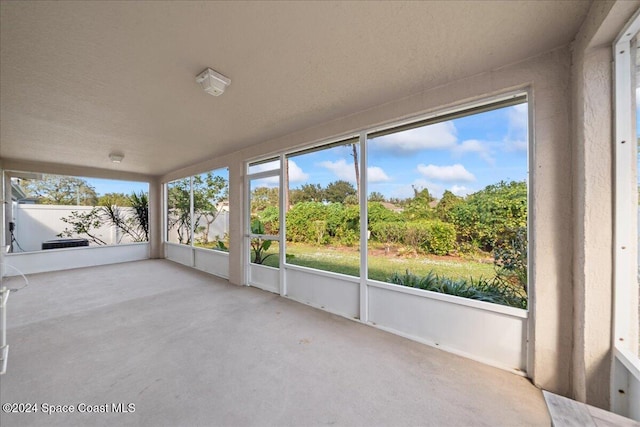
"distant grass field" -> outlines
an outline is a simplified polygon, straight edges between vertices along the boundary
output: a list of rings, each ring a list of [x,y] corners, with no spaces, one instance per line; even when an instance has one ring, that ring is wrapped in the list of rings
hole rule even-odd
[[[368,277],[375,280],[386,281],[392,273],[397,272],[403,273],[407,270],[416,275],[421,276],[426,275],[431,271],[440,276],[444,276],[454,279],[467,279],[471,277],[477,278],[481,277],[489,279],[495,277],[495,271],[492,264],[462,259],[457,257],[440,257],[425,255],[410,257],[400,257],[392,254],[388,255],[381,254],[380,251],[374,251],[368,256],[369,270]],[[360,254],[356,248],[322,247],[296,243],[287,243],[288,264],[301,266],[359,277]],[[267,258],[264,265],[278,267],[278,257],[275,252],[267,251],[275,254]]]

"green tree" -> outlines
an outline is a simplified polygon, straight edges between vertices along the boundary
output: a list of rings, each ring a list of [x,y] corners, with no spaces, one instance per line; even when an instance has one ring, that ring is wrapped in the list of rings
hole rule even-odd
[[[98,205],[103,206],[112,206],[129,207],[130,203],[129,196],[123,193],[106,193],[98,198]]]
[[[489,251],[512,240],[516,231],[521,228],[527,226],[527,187],[525,181],[515,182],[506,182],[502,181],[496,184],[490,185],[479,191],[466,197],[463,203],[458,204],[451,209],[450,214],[451,221],[455,226],[459,241],[471,243],[482,250]]]
[[[204,244],[208,243],[208,238],[210,227],[219,215],[224,201],[228,200],[228,180],[209,171],[208,173],[194,176],[193,179],[185,178],[170,183],[168,191],[168,204],[169,212],[168,225],[169,229],[176,229],[180,243],[191,244],[191,181],[193,185],[193,203],[195,224],[201,224],[204,220],[205,225],[199,227],[194,231],[200,235],[199,241]]]
[[[145,192],[135,193],[125,197],[129,208],[125,208],[115,205],[96,206],[88,212],[72,211],[68,217],[61,218],[61,220],[69,225],[57,237],[87,237],[90,241],[99,245],[104,245],[107,243],[99,237],[96,231],[105,224],[115,226],[118,230],[118,244],[125,235],[135,242],[141,242],[148,241],[149,237],[148,204],[148,196]]]
[[[420,190],[413,186],[414,196],[405,206],[404,213],[407,219],[413,221],[423,219],[432,219],[435,215],[434,209],[429,205],[435,200],[430,194],[427,188]]]
[[[194,176],[193,182],[194,190],[194,216],[197,225],[203,221],[206,223],[201,233],[200,241],[204,244],[208,243],[210,228],[222,211],[223,202],[228,201],[228,180],[220,176],[209,172],[204,175]]]
[[[453,208],[459,204],[463,203],[463,199],[461,197],[457,196],[450,191],[446,189],[442,197],[438,202],[436,209],[436,213],[438,218],[443,221],[447,222],[451,222],[451,217],[450,213]]]
[[[262,211],[269,206],[278,206],[279,202],[279,189],[276,187],[266,187],[262,186],[254,189],[251,194],[251,213],[253,216],[257,215]]]
[[[190,178],[185,178],[169,183],[168,188],[168,230],[176,229],[179,243],[190,244],[191,240],[190,232],[191,228],[191,209]]]
[[[20,186],[28,198],[35,198],[38,204],[95,206],[98,202],[98,198],[94,188],[84,179],[75,177],[44,174],[41,179],[21,179]]]
[[[383,194],[379,192],[375,192],[375,191],[369,194],[368,201],[371,202],[384,202],[385,200],[385,198]]]
[[[328,202],[340,203],[344,203],[348,196],[357,196],[357,191],[355,187],[350,183],[346,181],[342,180],[338,180],[327,185],[325,192],[325,200]]]
[[[291,205],[303,202],[322,202],[324,199],[324,190],[320,184],[303,184],[300,188],[294,189],[290,192],[290,201]]]

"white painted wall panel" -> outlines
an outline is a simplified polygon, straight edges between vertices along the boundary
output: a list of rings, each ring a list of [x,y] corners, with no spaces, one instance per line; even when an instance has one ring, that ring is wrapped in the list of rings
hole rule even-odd
[[[611,410],[618,414],[635,420],[640,422],[640,362],[635,352],[629,351],[628,349],[616,347],[614,353],[612,372],[613,383],[611,393]]]
[[[378,327],[479,361],[513,371],[526,371],[526,336],[527,326],[526,311],[513,309],[523,313],[516,316],[502,312],[478,308],[429,297],[428,292],[424,291],[424,295],[416,295],[379,287],[369,286],[369,321]]]
[[[191,253],[192,249],[190,246],[166,243],[166,258],[172,261],[188,266],[192,267],[192,257]]]
[[[6,254],[4,258],[5,262],[25,274],[29,274],[94,266],[149,259],[149,243],[139,243],[134,244],[111,246],[104,246],[58,249],[24,253]],[[19,274],[14,270],[7,267],[5,275],[10,276]]]
[[[195,268],[214,275],[228,279],[229,269],[229,254],[225,252],[195,248],[194,251]]]
[[[303,271],[290,268],[286,268],[287,294],[288,297],[297,301],[330,311],[331,312],[352,318],[359,318],[359,283],[345,280],[338,277],[334,278],[324,274]]]
[[[279,278],[279,269],[255,264],[250,264],[249,270],[250,268],[249,285],[257,287],[275,293],[280,293]]]

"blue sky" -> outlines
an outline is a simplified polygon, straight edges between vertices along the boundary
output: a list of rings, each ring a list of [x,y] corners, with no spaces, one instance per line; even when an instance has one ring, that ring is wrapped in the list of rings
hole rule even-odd
[[[123,193],[128,195],[135,191],[137,193],[142,192],[148,192],[148,183],[128,181],[124,181],[92,178],[83,178],[94,188],[98,196],[108,193]]]
[[[368,192],[378,191],[387,197],[407,198],[413,195],[412,185],[419,189],[428,188],[432,195],[440,197],[446,189],[460,195],[470,194],[501,180],[526,180],[528,171],[527,152],[527,103],[383,136],[368,141]],[[290,157],[289,175],[291,188],[296,188],[303,184],[314,183],[324,186],[333,181],[341,179],[356,183],[351,146],[346,146]]]

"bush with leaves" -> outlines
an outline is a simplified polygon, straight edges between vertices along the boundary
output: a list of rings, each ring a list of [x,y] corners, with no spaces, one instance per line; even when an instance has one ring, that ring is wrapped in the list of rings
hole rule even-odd
[[[61,220],[70,225],[56,236],[61,237],[87,237],[92,242],[99,245],[107,245],[105,241],[100,238],[96,232],[100,227],[106,224],[117,228],[119,237],[116,243],[120,243],[123,237],[128,236],[132,242],[144,242],[149,240],[148,198],[147,194],[142,192],[138,194],[134,192],[127,197],[129,208],[122,208],[115,205],[98,206],[93,208],[88,212],[82,213],[78,211],[72,211],[70,216],[61,218]]]
[[[509,237],[502,241],[498,242],[498,246],[494,250],[494,265],[496,268],[496,273],[498,278],[514,286],[519,286],[527,293],[528,275],[527,246],[527,231],[526,227],[521,227],[512,231]]]
[[[482,190],[468,196],[463,203],[456,204],[448,213],[456,229],[460,242],[473,242],[481,249],[487,251],[493,251],[501,240],[508,238],[510,231],[522,227],[526,227],[527,221],[527,188],[525,182],[501,182],[488,186]]]
[[[267,259],[275,254],[274,253],[268,254],[264,254],[268,251],[272,244],[272,240],[267,240],[260,237],[256,237],[251,239],[250,246],[251,244],[251,250],[252,258],[251,262],[257,264],[263,264]],[[259,219],[254,219],[251,223],[251,234],[265,235],[265,230],[264,226]]]
[[[303,202],[295,205],[287,212],[286,219],[287,240],[295,242],[303,242],[312,243],[317,240],[317,231],[311,225],[316,221],[324,221],[327,216],[327,206],[319,202]],[[327,226],[327,222],[325,222],[325,227]]]
[[[439,276],[432,271],[425,276],[417,276],[407,271],[403,274],[396,272],[391,275],[387,280],[389,283],[457,296],[487,302],[525,309],[527,308],[527,298],[526,293],[522,293],[505,283],[497,279],[474,278],[466,279],[452,279],[447,277]]]
[[[404,239],[407,232],[407,223],[403,222],[377,222],[371,226],[371,237],[378,241],[385,244],[385,253],[389,253],[390,249],[392,245],[400,244]]]

